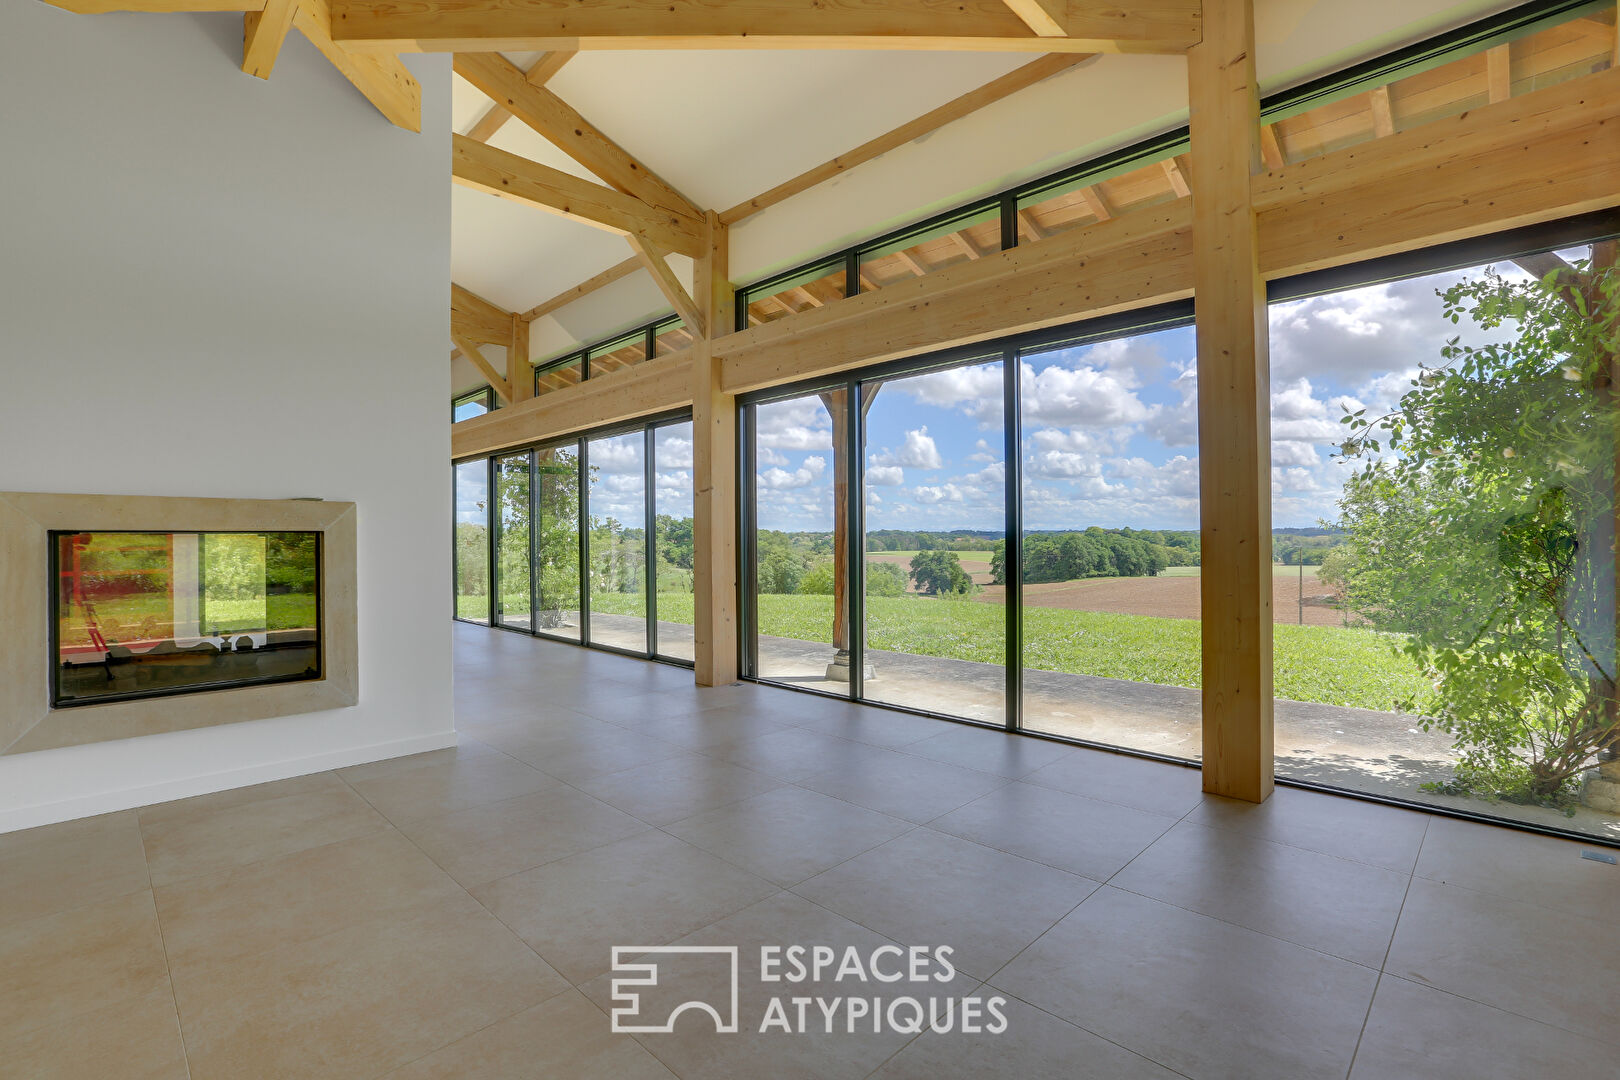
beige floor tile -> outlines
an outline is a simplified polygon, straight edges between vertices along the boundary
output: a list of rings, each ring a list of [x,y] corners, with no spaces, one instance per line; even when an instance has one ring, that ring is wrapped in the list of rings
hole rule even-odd
[[[1198,769],[1090,749],[1078,749],[1074,753],[1023,777],[1026,782],[1065,790],[1072,793],[1116,803],[1153,813],[1178,817],[1184,815],[1201,801],[1202,778]]]
[[[705,753],[788,782],[797,782],[835,766],[841,761],[860,756],[871,749],[867,745],[798,728],[773,725],[764,731],[708,747]]]
[[[165,814],[152,821],[142,812],[142,832],[153,884],[160,886],[295,852],[388,829],[388,822],[361,797],[333,776],[336,787],[236,803],[214,810],[194,809],[176,817]]]
[[[798,787],[783,787],[667,826],[665,830],[723,859],[783,886],[801,881],[914,828],[914,824]]]
[[[557,780],[503,753],[487,751],[450,758],[419,755],[342,771],[338,775],[382,814],[396,825],[412,820],[449,813],[557,786]]]
[[[193,1080],[373,1076],[436,1050],[567,989],[561,978],[486,912],[467,914],[458,907],[384,916],[316,939],[293,943],[236,963],[175,970],[174,982]]]
[[[132,810],[0,835],[0,925],[32,919],[150,887],[138,818]]]
[[[1607,918],[1620,911],[1620,867],[1580,857],[1583,851],[1599,850],[1593,845],[1437,816],[1430,823],[1415,872],[1422,877],[1594,918]]]
[[[1613,1080],[1620,1051],[1614,1044],[1596,1041],[1476,1002],[1386,975],[1380,981],[1351,1074],[1351,1080],[1535,1080]]]
[[[443,816],[407,822],[400,830],[460,884],[470,888],[647,830],[649,826],[617,809],[572,788],[560,787]]]
[[[992,985],[1165,1066],[1200,1080],[1338,1080],[1345,1077],[1374,988],[1376,972],[1336,958],[1159,902],[1105,886],[991,979]]]
[[[166,965],[151,893],[143,891],[0,928],[0,1044],[27,1032],[128,1002],[168,985]]]
[[[159,989],[86,1015],[38,1029],[9,1042],[0,1041],[0,1075],[35,1080],[187,1080],[188,1071],[172,994],[166,978]]]
[[[320,937],[379,917],[426,907],[458,909],[467,913],[479,911],[477,903],[407,839],[392,829],[267,860],[154,890],[169,962],[175,969],[234,962],[268,950]]]
[[[1005,785],[930,823],[932,828],[1099,881],[1109,878],[1173,825],[1177,819],[1033,784],[1018,782]]]
[[[1383,964],[1409,880],[1405,874],[1267,841],[1246,833],[1183,822],[1169,830],[1111,880],[1112,885],[1377,969]]]
[[[388,1080],[513,1080],[526,1077],[565,1080],[667,1080],[674,1076],[630,1035],[611,1034],[609,1017],[576,990],[569,990],[388,1074]]]
[[[1618,1042],[1615,1025],[1616,1003],[1620,1001],[1620,964],[1615,963],[1608,945],[1614,934],[1613,908],[1605,918],[1586,918],[1539,904],[1529,904],[1420,878],[1414,878],[1402,911],[1385,969],[1389,973],[1598,1039]]]
[[[1201,824],[1247,832],[1261,838],[1410,874],[1432,818],[1425,814],[1348,797],[1279,786],[1265,803],[1255,804],[1208,794],[1188,818]]]
[[[317,794],[343,790],[346,786],[331,770],[290,778],[145,806],[137,811],[142,826],[174,823],[189,819],[206,818],[225,810],[257,802],[279,799],[294,795]]]
[[[661,761],[689,756],[690,751],[679,745],[610,723],[592,719],[589,728],[556,733],[544,739],[531,739],[510,747],[509,754],[569,784],[581,784],[593,778]]]
[[[986,1077],[1005,1076],[1025,1080],[1175,1080],[1178,1074],[1014,998],[1004,998],[1000,1010],[1005,1018],[1005,1030],[998,1033],[963,1031],[958,1020],[953,1030],[946,1032],[925,1031],[873,1075],[873,1080],[981,1080]],[[988,986],[979,992],[986,998],[999,996]]]
[[[661,716],[654,721],[638,725],[636,730],[690,749],[700,751],[745,738],[776,732],[792,731],[792,727],[764,718],[751,710],[720,707],[697,712]]]
[[[919,823],[932,820],[1008,782],[1004,777],[874,746],[865,754],[844,759],[833,768],[813,775],[800,782],[802,786],[897,817]]]
[[[956,967],[981,979],[995,972],[1099,887],[1097,882],[923,827],[898,838],[795,886],[794,892],[908,946],[951,946]]]
[[[1018,778],[1076,752],[1076,748],[1052,741],[959,724],[948,724],[945,731],[905,745],[904,752],[1011,778]]]
[[[687,687],[667,692],[624,692],[623,688],[612,694],[597,694],[575,706],[579,711],[594,718],[639,729],[655,727],[674,717],[696,714],[712,708],[724,707],[721,703],[710,704],[688,683]]]
[[[577,854],[474,889],[472,893],[574,984],[589,979],[610,968],[612,946],[663,945],[777,891],[774,885],[676,838],[654,831]]]
[[[778,893],[672,943],[678,946],[705,945],[734,946],[738,951],[737,1032],[717,1034],[713,1018],[692,1010],[677,1017],[674,1032],[639,1035],[641,1043],[680,1076],[717,1080],[860,1080],[905,1044],[912,1035],[872,1021],[872,1013],[857,1018],[852,1031],[844,998],[877,999],[885,1017],[888,1003],[917,989],[910,982],[886,983],[849,977],[841,981],[826,973],[821,980],[793,981],[789,964],[776,965],[777,982],[761,979],[760,949],[767,945],[813,949],[827,946],[840,961],[850,949],[865,963],[877,947],[898,948],[893,941],[791,893]],[[723,1015],[729,1014],[730,981],[727,958],[660,954],[636,959],[657,964],[659,985],[629,989],[641,995],[626,1022],[660,1023],[688,1000],[717,1003]],[[603,975],[582,988],[602,1009],[630,1008],[630,1001],[615,1002],[611,975]],[[960,974],[950,983],[924,982],[922,993],[949,996],[971,993],[978,983]],[[772,998],[779,998],[793,1031],[761,1030]],[[823,999],[833,1010],[831,1024],[815,1004],[806,1004],[802,1031],[793,998]],[[896,960],[885,956],[879,963],[894,964]]]
[[[578,783],[582,790],[644,821],[654,824],[667,824],[704,811],[733,803],[782,785],[777,779],[707,756],[691,754],[683,757],[666,759],[623,771],[602,775]]]
[[[941,733],[944,729],[954,726],[950,722],[884,709],[838,702],[817,702],[814,707],[803,706],[804,711],[784,716],[782,722],[793,723],[807,730],[884,747],[904,747]]]

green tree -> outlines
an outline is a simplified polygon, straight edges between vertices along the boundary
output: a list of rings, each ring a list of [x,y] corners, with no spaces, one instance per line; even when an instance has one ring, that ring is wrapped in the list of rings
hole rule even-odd
[[[1343,453],[1366,461],[1347,484],[1341,506],[1347,553],[1332,570],[1342,578],[1348,604],[1375,626],[1402,634],[1399,646],[1426,668],[1435,688],[1425,700],[1400,703],[1454,736],[1460,756],[1452,789],[1562,805],[1596,752],[1616,742],[1615,558],[1616,356],[1620,342],[1620,278],[1611,244],[1597,247],[1598,259],[1576,265],[1536,263],[1541,280],[1513,282],[1490,270],[1441,293],[1447,318],[1501,333],[1498,341],[1471,346],[1454,337],[1442,350],[1442,365],[1422,371],[1393,413],[1371,421],[1361,411],[1345,418],[1351,432]]]
[[[910,560],[910,577],[916,584],[919,591],[929,595],[965,594],[972,589],[971,577],[961,568],[960,558],[955,551],[939,550],[921,550]]]

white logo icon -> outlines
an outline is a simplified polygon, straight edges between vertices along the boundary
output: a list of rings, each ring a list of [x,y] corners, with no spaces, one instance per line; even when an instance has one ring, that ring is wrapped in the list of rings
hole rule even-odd
[[[613,978],[610,985],[611,997],[615,1005],[611,1013],[611,1031],[618,1033],[672,1033],[678,1016],[689,1010],[705,1012],[713,1019],[718,1033],[734,1033],[738,1032],[739,951],[737,946],[667,946],[645,947],[614,946],[612,950]],[[659,965],[653,958],[664,955],[725,956],[729,965],[730,997],[724,1012],[713,1003],[695,999],[682,1002],[669,1011],[662,1024],[637,1023],[651,1018],[639,1016],[642,995],[634,987],[657,987],[659,983]],[[639,963],[628,962],[635,957],[647,957],[649,962]]]

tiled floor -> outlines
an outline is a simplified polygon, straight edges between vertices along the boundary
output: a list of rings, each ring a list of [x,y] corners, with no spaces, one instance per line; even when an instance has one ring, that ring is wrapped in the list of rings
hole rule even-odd
[[[1583,859],[1573,843],[1288,789],[1260,808],[1204,796],[1194,771],[753,686],[694,690],[689,672],[464,625],[456,627],[460,748],[0,836],[0,1077],[780,1078],[1330,1078],[1611,1080],[1620,1074],[1620,868]],[[760,945],[952,946],[957,976],[936,994],[1006,998],[1004,1033],[910,1034],[867,1022],[826,1032],[813,1007],[806,1034],[759,1030],[769,996],[863,996],[885,1015],[908,984],[821,982],[787,991],[744,976],[738,1034],[717,1034],[695,1013],[669,1034],[613,1035],[609,1028],[611,946],[736,945],[751,959]],[[674,986],[647,992],[648,1013],[725,980],[692,957],[669,961]]]

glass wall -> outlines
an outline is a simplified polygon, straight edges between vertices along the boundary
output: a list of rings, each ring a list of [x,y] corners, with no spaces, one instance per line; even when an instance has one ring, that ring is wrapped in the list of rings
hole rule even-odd
[[[690,661],[694,661],[694,552],[693,425],[689,420],[653,429],[654,472],[656,477],[654,492],[655,617],[653,625],[656,631],[655,651],[660,655]]]
[[[1277,775],[1612,838],[1620,837],[1620,706],[1616,699],[1615,591],[1616,423],[1613,338],[1620,288],[1613,241],[1290,301],[1272,307],[1272,419]]]
[[[752,534],[748,569],[755,634],[753,672],[759,677],[845,697],[851,693],[847,549],[849,500],[847,478],[851,441],[847,430],[849,390],[841,386],[789,399],[753,405],[748,420],[752,466]]]
[[[452,402],[452,423],[486,414],[494,409],[495,397],[492,388],[484,388],[455,398]]]
[[[646,519],[646,436],[640,428],[634,432],[586,441],[586,458],[588,473],[588,577],[590,610],[589,641],[639,653],[648,651]]]
[[[540,634],[579,642],[582,628],[580,537],[580,460],[577,442],[535,450],[535,485],[533,575],[536,586],[534,629]]]
[[[993,568],[1005,546],[1006,491],[1003,365],[998,355],[994,360],[941,371],[862,383],[860,390],[864,455],[864,698],[1003,725],[1007,715],[1006,641],[1007,619],[1003,587],[994,586]],[[807,580],[805,589],[833,586],[835,582]]]
[[[488,495],[490,466],[487,459],[462,463],[453,467],[454,506],[455,617],[483,624],[490,621],[490,591],[489,513]]]
[[[1189,759],[1199,757],[1201,660],[1196,370],[1193,327],[1183,326],[1134,336],[1046,345],[1021,352],[1021,491],[1022,717],[1025,728]]]
[[[530,491],[531,474],[530,455],[525,453],[494,459],[496,523],[496,619],[499,625],[526,630],[532,626],[531,614],[530,529],[531,512]]]

